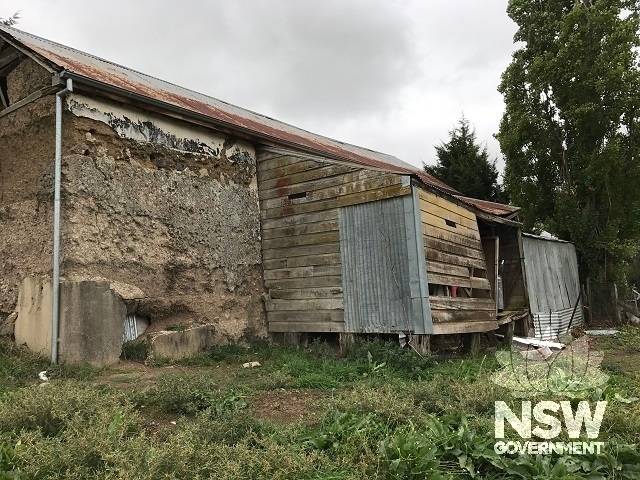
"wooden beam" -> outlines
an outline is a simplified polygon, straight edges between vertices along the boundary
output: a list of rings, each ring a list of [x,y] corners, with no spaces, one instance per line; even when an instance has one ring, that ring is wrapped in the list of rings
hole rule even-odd
[[[266,311],[271,312],[296,311],[315,311],[313,312],[324,310],[342,310],[344,307],[342,298],[338,298],[334,299],[312,299],[290,300],[273,299],[265,301]]]
[[[354,168],[349,166],[330,164],[323,165],[316,162],[302,162],[290,165],[274,170],[274,177],[267,179],[262,178],[258,188],[262,191],[280,188],[311,181],[312,180],[322,179],[354,171]]]
[[[463,277],[429,272],[428,277],[429,284],[447,285],[482,290],[490,291],[491,287],[488,279],[473,277]]]
[[[428,249],[426,249],[426,257],[427,261],[437,262],[441,263],[466,267],[472,267],[486,270],[486,265],[484,260],[474,259],[443,253]]]
[[[432,310],[461,310],[484,311],[491,311],[495,314],[495,304],[492,299],[474,298],[460,298],[431,296],[429,299]]]
[[[318,266],[311,266],[277,269],[264,271],[264,279],[269,280],[286,279],[305,278],[325,276],[341,275],[341,265],[320,265]]]
[[[18,52],[14,52],[0,58],[0,69],[2,69],[20,58],[20,53]]]
[[[339,344],[340,354],[344,354],[355,344],[356,336],[354,333],[339,333]]]
[[[309,299],[334,298],[343,298],[343,291],[342,287],[320,287],[318,288],[284,289],[270,289],[269,294],[272,299],[294,300]]]
[[[433,335],[442,335],[459,334],[475,332],[483,332],[495,330],[497,327],[495,321],[487,321],[487,322],[441,323],[434,323],[433,328]]]
[[[302,256],[336,253],[340,254],[340,248],[339,243],[326,243],[328,244],[310,245],[294,247],[263,249],[263,258],[264,260]]]
[[[432,318],[434,323],[449,323],[472,322],[479,322],[492,321],[498,328],[495,312],[486,310],[482,311],[470,310],[432,310]]]
[[[306,245],[315,245],[333,243],[339,242],[340,238],[339,232],[336,230],[332,231],[315,233],[287,237],[283,237],[268,239],[263,239],[262,244],[263,249],[295,247]]]
[[[310,266],[331,265],[341,265],[340,253],[328,253],[330,254],[311,255],[263,260],[263,266],[265,270]]]
[[[475,247],[469,247],[447,242],[431,237],[426,237],[425,248],[431,249],[443,252],[470,258],[480,259],[484,261],[485,257],[482,251]]]
[[[464,343],[467,350],[471,355],[476,355],[479,353],[481,346],[481,335],[477,331],[473,333],[469,333],[465,335]]]
[[[278,321],[272,320],[268,322],[268,328],[269,332],[310,332],[317,333],[334,332],[339,333],[344,332],[344,322],[320,322]]]
[[[285,217],[265,220],[261,221],[263,233],[271,229],[275,229],[313,223],[337,220],[338,218],[338,209],[336,208],[318,212],[306,214],[293,215]]]
[[[326,276],[312,277],[288,279],[267,279],[264,281],[265,287],[274,289],[279,288],[285,289],[298,288],[332,287],[342,287],[342,278],[339,274],[334,276]]]
[[[19,101],[11,105],[0,112],[0,118],[1,118],[19,109],[40,98],[50,94],[55,93],[59,88],[55,86],[53,87],[46,87],[42,89],[36,91]]]

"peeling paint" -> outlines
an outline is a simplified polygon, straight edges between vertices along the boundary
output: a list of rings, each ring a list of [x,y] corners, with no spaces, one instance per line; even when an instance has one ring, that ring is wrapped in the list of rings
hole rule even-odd
[[[250,166],[255,164],[255,148],[247,142],[228,137],[224,134],[191,125],[184,125],[180,122],[131,107],[108,102],[78,94],[67,97],[68,110],[77,116],[88,118],[105,123],[111,127],[120,137],[158,145],[168,148],[205,156],[220,158],[223,153],[229,161],[244,166]]]

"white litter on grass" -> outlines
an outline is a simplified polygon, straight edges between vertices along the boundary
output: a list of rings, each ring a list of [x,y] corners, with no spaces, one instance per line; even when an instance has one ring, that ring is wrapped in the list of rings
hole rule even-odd
[[[547,347],[551,349],[563,349],[565,346],[565,344],[557,342],[548,341],[530,337],[521,337],[513,336],[513,342],[523,345],[529,345],[537,347]]]
[[[586,329],[585,334],[595,336],[597,336],[614,335],[618,333],[618,330],[612,329],[608,329],[610,330],[587,330]]]
[[[41,381],[45,382],[49,381],[49,379],[47,375],[47,371],[42,371],[38,373],[38,376]]]
[[[260,367],[261,365],[260,363],[256,361],[251,361],[253,362],[248,362],[243,364],[242,367],[245,368],[249,368]]]

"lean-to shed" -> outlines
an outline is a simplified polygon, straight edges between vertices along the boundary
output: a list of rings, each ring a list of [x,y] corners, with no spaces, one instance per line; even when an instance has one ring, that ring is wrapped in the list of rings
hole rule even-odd
[[[451,188],[427,176],[395,171],[391,168],[360,167],[274,149],[263,149],[258,155],[258,185],[261,209],[262,243],[268,327],[271,332],[316,332],[446,334],[483,332],[497,329],[497,250],[488,269],[478,219],[516,229],[519,224],[500,215],[513,216],[518,209],[489,202],[479,202],[460,196]],[[519,249],[514,257],[520,262]]]
[[[523,234],[524,257],[527,287],[531,314],[533,318],[536,337],[544,339],[553,339],[566,332],[570,325],[575,326],[583,322],[576,250],[572,243],[556,239],[528,234]]]

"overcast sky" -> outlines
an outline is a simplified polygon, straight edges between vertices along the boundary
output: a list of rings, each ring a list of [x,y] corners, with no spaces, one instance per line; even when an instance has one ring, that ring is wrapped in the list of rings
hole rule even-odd
[[[503,109],[502,96],[496,91],[501,74],[510,61],[516,25],[506,16],[507,0],[186,0],[100,0],[1,0],[0,16],[8,16],[20,9],[22,17],[17,28],[44,37],[318,133],[396,156],[415,165],[435,162],[435,145],[447,140],[449,131],[463,114],[476,126],[479,141],[486,142],[491,155],[503,166],[498,144],[494,138]]]

